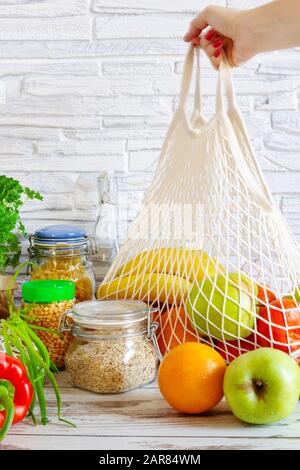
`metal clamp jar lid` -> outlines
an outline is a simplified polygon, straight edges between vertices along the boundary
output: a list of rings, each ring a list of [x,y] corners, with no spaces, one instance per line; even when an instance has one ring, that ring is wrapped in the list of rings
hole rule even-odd
[[[97,251],[95,241],[93,237],[87,236],[85,230],[80,227],[71,225],[51,225],[37,230],[34,234],[29,237],[30,244],[29,251],[30,257],[33,257],[35,249],[64,249],[64,258],[66,255],[65,250],[80,248],[84,249],[88,255],[94,255]],[[57,252],[54,254],[57,256]]]
[[[100,339],[115,339],[147,334],[147,338],[152,341],[159,360],[161,356],[155,333],[159,325],[152,319],[152,315],[158,309],[149,308],[144,302],[136,300],[97,300],[95,301],[88,301],[77,304],[70,310],[64,313],[61,318],[59,327],[61,331],[67,331],[71,332],[73,336],[89,340],[96,341]]]

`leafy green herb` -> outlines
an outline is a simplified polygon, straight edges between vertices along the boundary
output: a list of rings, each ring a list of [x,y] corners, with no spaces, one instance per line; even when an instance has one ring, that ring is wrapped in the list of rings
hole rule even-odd
[[[15,268],[19,262],[21,251],[21,246],[18,235],[26,236],[26,232],[25,228],[20,218],[20,210],[26,199],[31,199],[41,200],[43,199],[40,193],[27,187],[23,187],[19,181],[4,175],[0,175],[0,253],[0,273],[4,273],[9,266]]]
[[[7,293],[9,305],[10,313],[9,317],[0,321],[0,335],[6,354],[19,358],[26,368],[28,377],[34,389],[34,397],[30,409],[30,414],[35,424],[36,420],[34,413],[34,407],[37,402],[39,404],[41,423],[46,425],[48,421],[47,412],[47,406],[44,387],[46,378],[48,379],[54,391],[56,399],[58,419],[74,427],[74,424],[61,417],[61,394],[53,372],[59,372],[50,359],[49,354],[45,346],[32,327],[26,320],[27,314],[30,318],[30,307],[22,308],[18,308],[14,305],[10,288]],[[18,275],[28,263],[23,263],[15,273],[11,283],[12,288]]]

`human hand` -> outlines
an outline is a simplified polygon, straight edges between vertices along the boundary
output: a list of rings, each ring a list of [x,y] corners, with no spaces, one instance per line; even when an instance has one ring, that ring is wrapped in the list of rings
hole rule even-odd
[[[210,59],[214,67],[218,69],[221,58],[223,49],[225,51],[229,62],[231,66],[238,66],[245,62],[256,54],[255,38],[251,37],[251,32],[247,25],[247,13],[249,16],[249,11],[245,10],[243,11],[230,8],[214,6],[210,6],[206,8],[191,22],[189,30],[184,37],[185,42],[191,42],[194,46],[202,48]],[[201,34],[205,28],[204,34]]]

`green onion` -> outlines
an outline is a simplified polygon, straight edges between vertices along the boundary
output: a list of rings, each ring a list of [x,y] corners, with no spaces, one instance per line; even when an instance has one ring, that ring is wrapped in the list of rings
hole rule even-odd
[[[36,333],[38,329],[52,333],[56,331],[30,324],[25,320],[30,309],[26,308],[17,308],[12,301],[11,288],[7,292],[7,298],[9,302],[9,310],[10,314],[7,319],[0,320],[0,338],[2,338],[5,351],[10,356],[17,357],[21,360],[27,371],[28,378],[32,384],[34,391],[34,395],[29,414],[32,418],[35,425],[36,419],[34,413],[34,407],[35,403],[39,404],[41,423],[46,425],[49,420],[47,414],[47,406],[45,394],[45,380],[48,379],[54,392],[56,399],[57,416],[59,420],[73,427],[73,423],[61,417],[61,394],[53,372],[58,372],[58,370],[51,360],[47,349]],[[18,275],[28,263],[23,263],[17,270],[10,285],[13,286]]]

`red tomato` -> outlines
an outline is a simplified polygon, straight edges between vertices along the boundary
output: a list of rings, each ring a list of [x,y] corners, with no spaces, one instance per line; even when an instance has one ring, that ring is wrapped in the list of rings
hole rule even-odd
[[[255,349],[255,340],[253,334],[245,339],[238,340],[232,341],[226,341],[226,345],[220,340],[216,341],[216,349],[221,355],[227,361],[226,350],[227,348],[228,358],[229,362],[231,362],[240,355],[244,353]]]
[[[264,285],[257,284],[258,292],[257,291],[257,296],[260,301],[257,303],[260,305],[270,304],[272,301],[276,300],[276,296],[274,292],[269,288],[266,286],[262,286]]]
[[[257,341],[260,346],[269,347],[273,347],[281,350],[287,353],[291,353],[300,349],[300,310],[293,300],[287,299],[279,299],[272,302],[269,307],[269,314],[267,307],[260,307],[259,312],[259,316],[257,320],[257,329],[258,333],[257,337]]]

